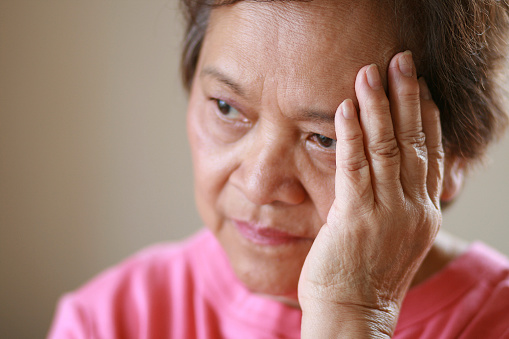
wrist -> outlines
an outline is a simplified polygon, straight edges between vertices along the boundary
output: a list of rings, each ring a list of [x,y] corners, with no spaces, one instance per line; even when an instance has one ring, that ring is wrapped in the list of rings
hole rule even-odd
[[[302,339],[312,338],[391,338],[394,331],[399,313],[399,307],[395,304],[390,304],[376,307],[360,304],[340,304],[322,300],[303,300],[301,306],[303,315],[302,319],[301,334]]]

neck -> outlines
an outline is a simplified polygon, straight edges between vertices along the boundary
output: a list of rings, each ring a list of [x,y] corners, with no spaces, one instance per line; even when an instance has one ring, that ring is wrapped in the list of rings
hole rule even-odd
[[[467,242],[442,230],[438,234],[435,241],[420,267],[413,279],[410,288],[423,282],[446,267],[449,263],[465,252],[468,246]]]

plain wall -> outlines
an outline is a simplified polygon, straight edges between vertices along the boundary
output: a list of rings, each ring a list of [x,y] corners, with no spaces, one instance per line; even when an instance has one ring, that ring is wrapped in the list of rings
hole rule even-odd
[[[0,0],[0,338],[40,338],[46,335],[58,296],[77,287],[108,266],[150,243],[180,239],[197,230],[201,224],[194,208],[191,165],[185,130],[186,96],[179,83],[178,64],[182,27],[176,0],[95,0],[81,1],[59,0],[34,1],[22,0]],[[444,226],[470,240],[480,238],[508,255],[509,185],[508,139],[493,152],[493,166],[470,179],[461,198],[445,216]]]

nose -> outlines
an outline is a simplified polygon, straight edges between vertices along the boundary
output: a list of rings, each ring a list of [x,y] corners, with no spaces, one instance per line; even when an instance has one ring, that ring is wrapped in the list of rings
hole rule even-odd
[[[302,203],[306,197],[306,192],[299,177],[295,154],[295,146],[290,142],[285,142],[284,140],[274,141],[280,138],[261,137],[257,137],[256,140],[250,140],[249,145],[245,148],[239,164],[231,178],[235,186],[243,192],[244,196],[253,203],[259,205],[271,204],[277,202],[293,205]]]

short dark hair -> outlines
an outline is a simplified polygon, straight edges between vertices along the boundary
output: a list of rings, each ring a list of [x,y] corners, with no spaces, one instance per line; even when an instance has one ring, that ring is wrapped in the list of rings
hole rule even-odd
[[[508,123],[508,119],[505,107],[506,54],[509,38],[509,0],[371,0],[375,1],[386,1],[394,15],[394,21],[398,27],[401,50],[409,49],[413,52],[419,74],[425,78],[441,114],[444,148],[447,156],[463,158],[470,164],[483,157],[489,144],[502,135]],[[217,6],[231,5],[244,0],[181,0],[183,10],[187,25],[181,62],[181,71],[184,87],[189,91],[194,77],[201,48],[206,32],[211,10]],[[287,0],[259,0],[263,1],[289,1]]]

